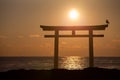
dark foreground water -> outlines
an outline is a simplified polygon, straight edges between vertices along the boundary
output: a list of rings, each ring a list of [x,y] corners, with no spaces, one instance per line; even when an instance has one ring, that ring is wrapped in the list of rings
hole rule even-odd
[[[43,69],[53,69],[53,57],[0,57],[0,72],[2,71],[6,71],[14,69],[28,69],[26,70],[33,69],[38,69],[36,70]],[[86,57],[73,56],[69,56],[67,57],[60,57],[59,60],[59,68],[68,69],[68,70],[79,69],[83,69],[87,67],[88,67],[88,58]],[[120,57],[95,57],[94,61],[95,67],[105,68],[109,68],[111,69],[113,68],[120,69]]]

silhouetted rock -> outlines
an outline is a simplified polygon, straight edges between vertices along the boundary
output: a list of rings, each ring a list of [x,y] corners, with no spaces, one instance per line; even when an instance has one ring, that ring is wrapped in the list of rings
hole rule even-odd
[[[45,70],[26,70],[22,69],[18,70],[12,70],[5,72],[0,72],[0,80],[74,80],[72,79],[77,80],[120,80],[120,70],[115,69],[111,69],[97,68],[86,68],[83,70],[69,70],[61,69]]]

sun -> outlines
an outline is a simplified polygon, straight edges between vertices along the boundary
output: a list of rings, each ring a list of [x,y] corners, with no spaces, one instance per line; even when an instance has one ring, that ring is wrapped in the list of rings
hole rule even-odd
[[[75,9],[71,9],[73,10],[70,10],[69,14],[69,18],[73,20],[77,19],[79,16],[79,14],[77,10]]]

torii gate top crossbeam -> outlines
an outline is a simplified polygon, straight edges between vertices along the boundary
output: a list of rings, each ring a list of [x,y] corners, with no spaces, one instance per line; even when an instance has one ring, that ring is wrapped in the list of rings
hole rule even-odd
[[[40,25],[41,28],[43,28],[43,30],[48,31],[61,30],[105,30],[106,27],[108,27],[108,24],[103,24],[105,25],[98,25],[84,26],[50,26]]]

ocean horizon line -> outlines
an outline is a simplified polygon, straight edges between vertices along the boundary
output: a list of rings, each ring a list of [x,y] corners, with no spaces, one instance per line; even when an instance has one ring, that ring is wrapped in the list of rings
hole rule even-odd
[[[0,56],[0,58],[3,57],[55,57],[53,56]],[[61,57],[86,57],[86,58],[90,56],[58,56]],[[97,57],[120,57],[120,56],[94,56],[94,58]]]

